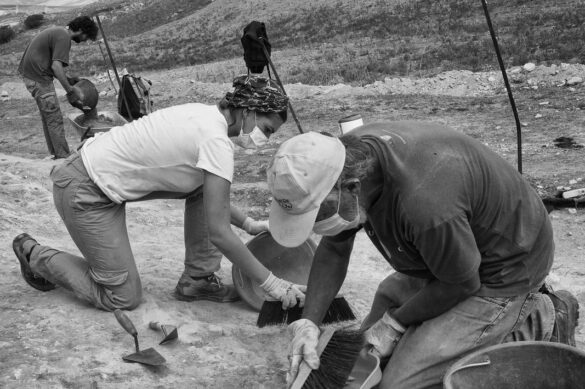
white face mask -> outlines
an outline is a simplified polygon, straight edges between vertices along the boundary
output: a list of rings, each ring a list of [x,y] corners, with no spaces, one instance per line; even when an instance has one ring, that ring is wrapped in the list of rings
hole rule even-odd
[[[242,124],[241,129],[239,135],[232,141],[237,145],[246,149],[255,149],[263,146],[268,143],[268,138],[261,129],[257,126],[256,119],[256,112],[254,112],[255,116],[255,126],[251,132],[246,134],[243,131],[243,126],[244,122],[242,119]]]
[[[360,215],[359,204],[356,197],[356,202],[357,210],[356,217],[352,221],[348,221],[342,218],[339,214],[339,210],[341,199],[341,191],[339,191],[338,207],[335,214],[328,218],[315,223],[313,227],[313,232],[320,235],[329,236],[334,236],[345,230],[356,228],[360,222]]]

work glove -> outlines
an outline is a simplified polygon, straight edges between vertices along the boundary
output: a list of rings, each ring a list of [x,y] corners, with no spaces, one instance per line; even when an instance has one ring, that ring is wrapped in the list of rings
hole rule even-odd
[[[367,330],[364,332],[366,343],[370,345],[371,352],[378,355],[381,358],[390,356],[406,329],[386,312],[380,320],[379,320]]]
[[[289,348],[290,367],[286,379],[288,388],[294,381],[298,374],[300,364],[303,360],[314,370],[319,368],[320,362],[317,352],[317,348],[320,331],[316,324],[307,319],[300,319],[291,323],[288,328],[293,338]]]
[[[275,300],[280,300],[282,303],[282,308],[286,310],[296,305],[298,300],[299,308],[304,306],[306,286],[296,285],[290,282],[274,276],[271,271],[268,277],[260,286],[269,296],[271,298]]]
[[[264,231],[268,231],[269,229],[269,224],[267,220],[260,220],[260,221],[252,219],[251,217],[246,217],[241,229],[245,230],[248,234],[252,235],[256,235]]]
[[[83,97],[83,93],[81,89],[75,86],[72,86],[71,90],[66,94],[68,102],[74,107],[79,109],[83,109],[83,105],[82,101]]]

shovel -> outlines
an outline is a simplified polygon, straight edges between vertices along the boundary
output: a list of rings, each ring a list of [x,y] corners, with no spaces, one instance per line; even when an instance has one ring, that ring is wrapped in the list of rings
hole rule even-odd
[[[117,320],[120,324],[129,334],[133,336],[135,344],[136,352],[122,357],[123,360],[127,362],[135,362],[147,365],[154,366],[162,365],[166,362],[165,358],[152,348],[140,351],[139,347],[137,331],[132,322],[126,314],[117,308],[114,313]]]
[[[158,345],[162,345],[177,339],[178,335],[177,327],[176,326],[161,324],[158,322],[151,321],[149,324],[149,328],[155,330],[162,331],[164,336],[163,340]]]

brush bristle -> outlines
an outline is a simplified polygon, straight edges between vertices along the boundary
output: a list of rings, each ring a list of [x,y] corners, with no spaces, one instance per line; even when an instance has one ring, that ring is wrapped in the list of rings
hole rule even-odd
[[[302,389],[322,389],[343,388],[364,345],[364,339],[363,332],[354,330],[339,330],[335,331],[320,357],[320,368],[312,371],[302,387]]]
[[[323,320],[323,324],[335,323],[338,322],[354,320],[357,319],[355,315],[346,299],[343,297],[336,297],[332,302]]]
[[[293,321],[289,321],[291,316],[301,318],[302,313],[302,309],[297,305],[286,310],[282,309],[282,303],[279,301],[264,301],[257,319],[257,326],[261,328],[265,326],[289,324]]]
[[[289,324],[297,320],[301,319],[303,310],[297,305],[287,310],[282,310],[282,305],[280,301],[265,301],[262,306],[257,321],[257,326],[261,328],[270,325],[278,325]],[[322,322],[324,324],[328,324],[357,319],[345,297],[336,297],[332,302]]]

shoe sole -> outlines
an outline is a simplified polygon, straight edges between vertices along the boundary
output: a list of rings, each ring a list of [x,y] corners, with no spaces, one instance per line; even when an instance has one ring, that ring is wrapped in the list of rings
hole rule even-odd
[[[27,234],[21,234],[16,237],[13,242],[13,250],[20,264],[21,274],[26,283],[32,287],[36,289],[44,292],[52,290],[56,288],[56,286],[48,281],[44,279],[35,276],[33,272],[31,271],[30,266],[26,258],[22,252],[21,253],[18,245],[26,239],[35,240]],[[39,282],[32,281],[36,278]]]
[[[203,301],[201,300],[223,303],[228,303],[240,301],[242,299],[238,296],[233,298],[225,299],[211,294],[209,295],[190,296],[184,295],[175,290],[173,293],[173,297],[178,300],[188,302],[199,301]]]

